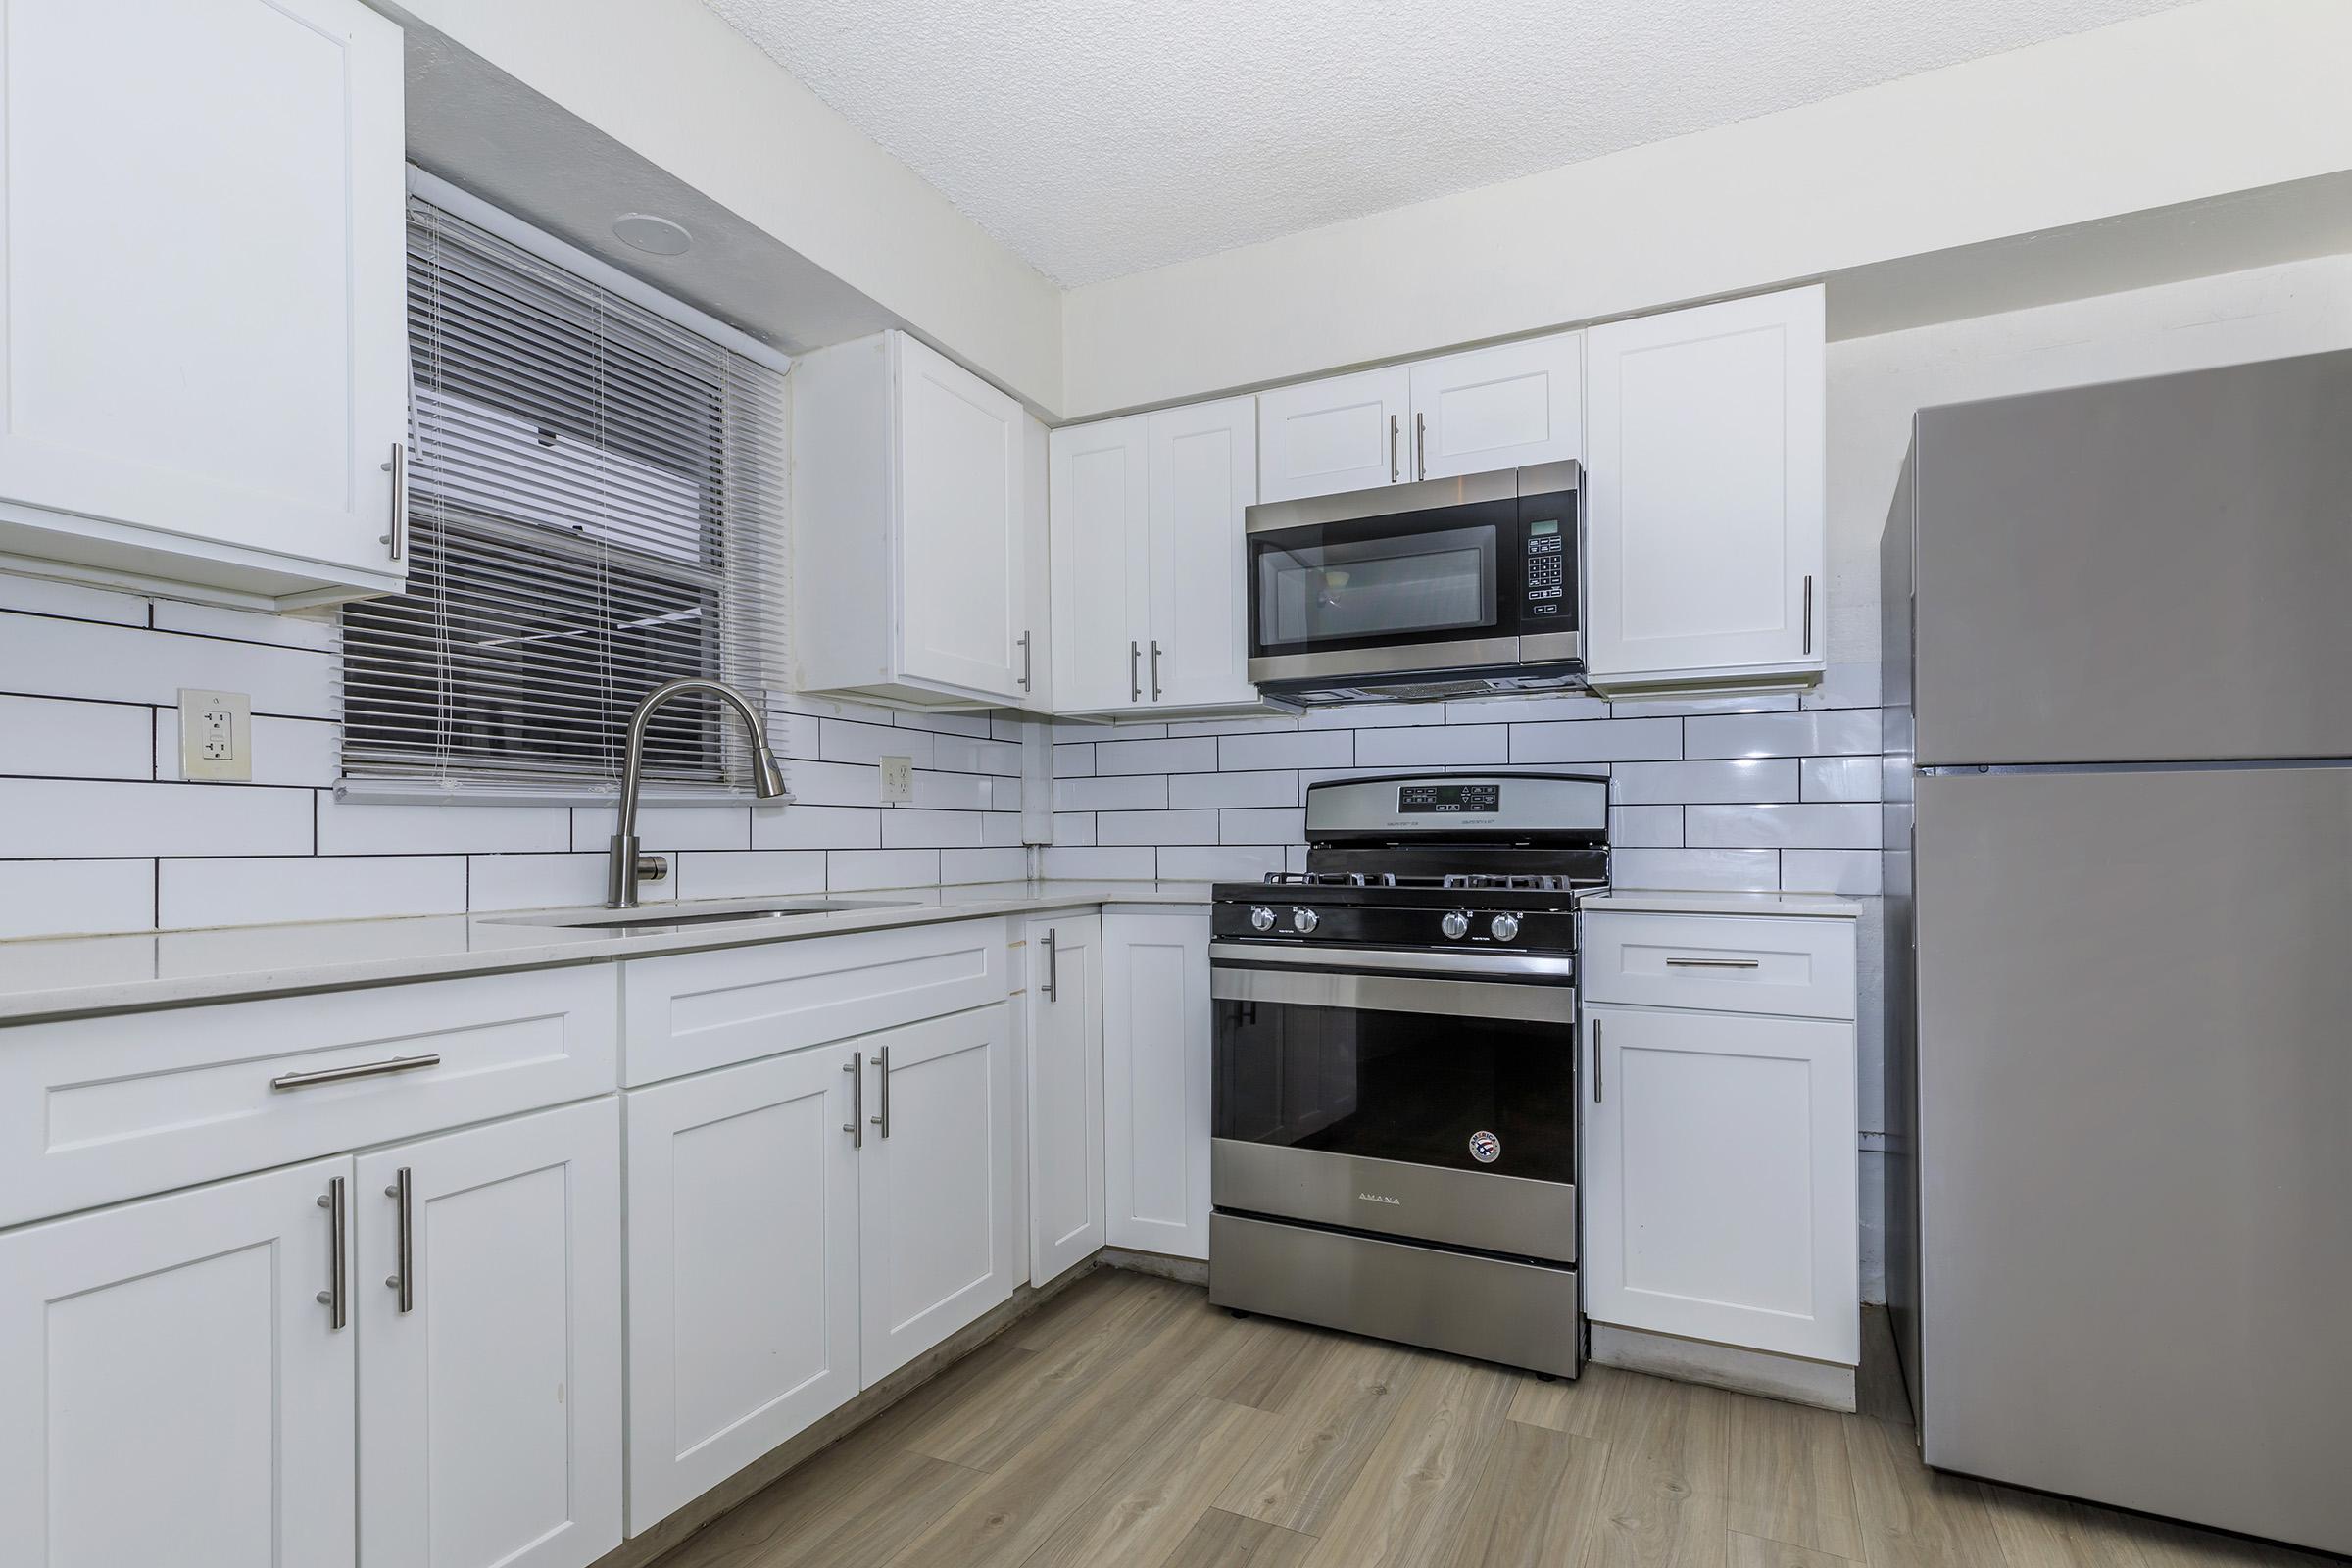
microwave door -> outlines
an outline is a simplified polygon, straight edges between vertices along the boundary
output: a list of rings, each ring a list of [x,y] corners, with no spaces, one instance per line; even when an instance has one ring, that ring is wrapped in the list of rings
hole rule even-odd
[[[1515,599],[1524,589],[1516,504],[1505,500],[1403,514],[1317,523],[1254,532],[1250,539],[1251,677],[1256,680],[1517,662]]]

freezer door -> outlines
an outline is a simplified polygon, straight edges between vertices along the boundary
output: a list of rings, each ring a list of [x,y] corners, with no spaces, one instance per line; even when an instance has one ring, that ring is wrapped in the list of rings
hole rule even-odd
[[[2352,353],[2338,353],[1922,411],[1916,432],[1917,740],[1922,764],[2352,757]]]
[[[1921,777],[1915,801],[1923,1451],[1933,1465],[2338,1552],[2352,1551],[2352,767]]]

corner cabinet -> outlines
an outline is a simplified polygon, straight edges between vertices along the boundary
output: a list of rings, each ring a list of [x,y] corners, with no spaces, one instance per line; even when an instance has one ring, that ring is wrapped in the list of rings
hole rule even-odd
[[[1824,290],[1814,286],[1595,326],[1587,333],[1587,446],[1584,642],[1588,680],[1603,696],[1638,696],[1648,690],[1785,688],[1816,682],[1825,664],[1824,387]]]
[[[1254,709],[1259,699],[1248,676],[1245,512],[1256,499],[1257,401],[1244,397],[1054,430],[1051,437],[1054,707],[1059,712],[1089,716],[1179,715]]]
[[[283,610],[398,590],[404,579],[394,450],[407,434],[402,30],[358,0],[192,0],[136,10],[57,0],[0,0],[1,241],[9,284],[0,308],[0,566],[249,609]]]
[[[1106,1246],[1195,1259],[1208,1257],[1212,1020],[1209,993],[1208,911],[1112,908],[1102,916],[1103,965]]]
[[[1031,495],[1038,426],[1011,397],[902,332],[890,331],[797,359],[791,374],[796,690],[850,695],[910,708],[1041,707],[1047,606],[1037,595],[1036,557],[1046,549],[1044,498]]]

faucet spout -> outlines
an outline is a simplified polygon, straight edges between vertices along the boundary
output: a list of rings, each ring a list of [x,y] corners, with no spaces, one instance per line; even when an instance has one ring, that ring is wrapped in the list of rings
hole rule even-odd
[[[705,693],[716,698],[722,707],[733,710],[744,726],[752,748],[752,787],[758,799],[788,799],[781,768],[766,739],[763,718],[740,690],[715,680],[690,676],[665,682],[649,693],[634,710],[626,734],[616,830],[610,841],[607,908],[635,908],[639,904],[639,843],[636,826],[642,780],[644,744],[653,713],[681,694]]]

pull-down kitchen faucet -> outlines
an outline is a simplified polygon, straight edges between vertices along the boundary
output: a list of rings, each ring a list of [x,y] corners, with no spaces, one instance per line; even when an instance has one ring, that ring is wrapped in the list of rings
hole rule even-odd
[[[636,825],[646,735],[653,712],[673,698],[688,693],[709,693],[737,713],[747,730],[753,751],[752,787],[758,799],[788,799],[781,769],[766,740],[763,718],[739,690],[716,680],[691,677],[670,680],[655,688],[636,706],[627,730],[616,831],[611,839],[606,907],[620,909],[638,907],[640,861]]]

